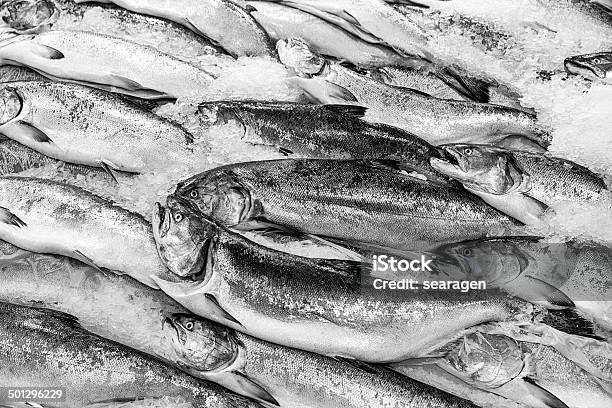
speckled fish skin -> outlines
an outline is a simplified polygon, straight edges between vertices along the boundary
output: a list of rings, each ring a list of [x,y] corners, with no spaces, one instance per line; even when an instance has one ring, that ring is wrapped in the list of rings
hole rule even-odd
[[[437,174],[429,164],[429,157],[439,157],[438,150],[421,139],[401,129],[386,125],[366,122],[358,117],[361,112],[353,112],[350,107],[323,105],[310,105],[290,103],[245,101],[221,101],[201,104],[200,108],[204,113],[211,112],[219,121],[235,119],[243,126],[247,140],[257,143],[259,139],[265,144],[281,147],[297,154],[315,158],[335,158],[342,159],[359,158],[396,160],[402,163],[401,166],[408,171],[415,171],[437,181],[447,182],[446,178]]]
[[[494,231],[502,234],[514,224],[512,220],[502,215],[471,195],[460,190],[438,186],[413,177],[373,166],[366,162],[306,159],[293,159],[236,164],[220,167],[193,177],[177,187],[177,194],[195,203],[203,213],[211,215],[227,225],[246,224],[250,221],[260,218],[304,232],[352,241],[366,242],[399,249],[414,249],[415,245],[429,247],[444,241],[454,241],[468,236],[482,237]],[[242,214],[239,218],[224,219],[221,213],[210,209],[203,199],[223,197],[227,189],[233,189],[248,198],[241,213],[239,203],[233,208]],[[202,199],[194,199],[191,195],[194,189]],[[230,202],[229,207],[237,203]]]
[[[48,156],[67,162],[136,173],[142,173],[160,169],[178,162],[190,153],[192,136],[180,126],[142,109],[116,95],[74,84],[27,81],[0,85],[3,99],[14,97],[20,100],[22,107],[18,115],[0,126],[0,133]],[[41,132],[51,141],[32,134],[32,127]]]
[[[246,9],[228,0],[95,0],[99,3],[112,3],[118,6],[138,13],[160,17],[184,25],[197,33],[210,39],[235,57],[244,56],[263,56],[276,57],[275,49],[265,31]],[[80,4],[90,0],[75,0]]]
[[[102,401],[147,398],[182,397],[199,408],[255,408],[261,406],[235,395],[214,384],[199,381],[150,357],[113,342],[88,333],[67,315],[60,315],[3,303],[0,307],[0,348],[1,352],[0,381],[4,386],[66,387],[66,400],[61,406],[75,408]]]
[[[503,106],[469,101],[442,100],[410,89],[395,87],[363,76],[337,64],[330,64],[327,70],[318,75],[317,79],[322,79],[345,88],[356,97],[357,101],[348,103],[359,104],[368,108],[367,119],[400,127],[420,137],[434,145],[449,143],[473,143],[496,144],[504,141],[508,135],[521,135],[537,146],[546,147],[550,141],[547,135],[539,127],[535,115],[516,109]],[[304,81],[315,81],[316,79],[298,79],[298,85]],[[316,83],[310,82],[316,87]]]
[[[377,408],[427,408],[431,407],[450,408],[463,408],[474,407],[471,403],[443,392],[437,389],[382,368],[373,368],[374,372],[367,372],[350,364],[316,354],[279,346],[259,340],[240,333],[235,334],[245,351],[246,363],[243,371],[267,388],[274,391],[274,396],[283,408],[360,408],[364,407]]]
[[[34,80],[39,81],[44,81],[48,79],[32,70],[24,67],[10,66],[0,66],[0,83],[20,81],[30,81]]]
[[[531,314],[533,310],[532,306],[496,291],[478,292],[425,290],[408,293],[390,290],[374,290],[371,265],[353,261],[340,261],[305,258],[277,251],[257,244],[196,214],[183,213],[183,220],[188,216],[191,222],[200,222],[207,231],[208,238],[206,269],[194,280],[190,275],[177,282],[168,282],[155,278],[161,289],[191,311],[262,340],[329,356],[340,356],[370,362],[394,362],[420,356],[440,347],[469,327],[485,322],[503,320]],[[211,311],[220,309],[224,311],[224,315]],[[210,295],[216,299],[211,304]]]
[[[147,99],[157,99],[186,97],[204,95],[213,78],[209,73],[195,66],[152,48],[114,37],[89,32],[66,30],[62,31],[48,31],[40,34],[19,36],[8,40],[0,47],[0,60],[2,64],[27,66],[51,79],[80,83],[90,86]]]
[[[117,206],[108,201],[77,187],[42,179],[9,176],[2,176],[0,180],[0,206],[11,212],[3,211],[3,221],[0,225],[0,238],[21,248],[35,252],[58,254],[82,260],[86,258],[100,268],[104,268],[122,274],[128,274],[134,278],[152,287],[157,287],[149,275],[166,275],[166,269],[157,255],[156,248],[150,224],[141,216]],[[16,220],[11,213],[21,221]]]
[[[396,50],[408,56],[427,57],[425,32],[413,21],[392,8],[381,0],[340,0],[332,2],[324,0],[294,0],[286,2],[277,0],[283,4],[304,10],[313,14],[317,11],[324,15],[328,13],[344,20],[346,24],[354,26],[368,34],[376,37]]]
[[[600,26],[603,28],[612,28],[612,13],[604,7],[600,6],[597,1],[585,0],[542,0],[541,2],[545,7],[555,9],[566,11],[569,13],[577,13],[586,17],[596,26]]]
[[[278,4],[261,1],[249,1],[248,4],[256,8],[252,13],[253,17],[260,23],[275,42],[281,39],[296,38],[302,38],[321,54],[334,57],[361,67],[375,67],[393,65],[402,65],[407,63],[405,58],[390,48],[377,44],[368,43],[331,24],[313,15],[300,10]]]
[[[472,182],[490,192],[485,184],[481,184],[485,179],[511,177],[508,183],[500,188],[495,194],[509,194],[516,191],[521,192],[549,206],[564,201],[595,201],[601,198],[608,191],[604,180],[599,176],[588,169],[573,162],[565,159],[519,151],[511,151],[490,146],[458,144],[444,146],[444,150],[454,155],[459,162],[459,169],[462,165],[468,172],[462,175],[458,173],[457,179],[467,185]],[[480,172],[473,179],[474,172]],[[462,161],[474,164],[461,164]],[[468,150],[471,155],[465,155]],[[485,176],[485,171],[490,176]]]
[[[173,22],[155,17],[135,13],[112,5],[89,3],[78,3],[72,0],[27,0],[33,4],[39,4],[43,7],[54,9],[58,15],[50,22],[54,30],[60,30],[81,27],[88,31],[94,31],[90,28],[87,30],[85,22],[91,23],[94,17],[100,21],[96,26],[101,25],[104,33],[127,40],[137,42],[143,45],[149,45],[158,48],[159,44],[156,38],[170,38],[184,42],[194,52],[201,54],[218,54],[219,52],[209,41],[188,29]],[[19,19],[24,17],[19,15],[7,21],[11,25],[19,23]],[[39,25],[45,24],[45,14],[41,14],[35,22]],[[181,50],[176,50],[176,54],[170,54],[177,57],[181,57]],[[169,52],[170,48],[165,46],[164,51]]]

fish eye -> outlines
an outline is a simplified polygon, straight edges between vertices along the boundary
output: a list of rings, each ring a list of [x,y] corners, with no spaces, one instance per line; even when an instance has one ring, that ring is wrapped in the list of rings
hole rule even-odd
[[[471,249],[467,248],[465,248],[464,250],[463,248],[462,254],[465,256],[471,256],[473,253]]]
[[[184,326],[186,330],[191,331],[193,330],[195,326],[193,322],[191,321],[187,321]]]
[[[197,190],[191,190],[190,195],[190,197],[194,199],[198,198],[199,194]]]
[[[174,217],[175,222],[179,222],[182,221],[183,217],[184,216],[180,213],[176,213],[175,212]]]
[[[464,150],[464,154],[467,156],[471,156],[473,153],[473,149],[471,148],[465,148]]]
[[[594,58],[592,62],[595,64],[601,64],[602,62],[600,58]]]

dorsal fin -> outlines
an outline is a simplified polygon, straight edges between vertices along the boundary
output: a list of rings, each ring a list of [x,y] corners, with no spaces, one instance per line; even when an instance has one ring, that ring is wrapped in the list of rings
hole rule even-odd
[[[356,117],[357,118],[361,118],[366,114],[367,108],[362,106],[356,105],[333,104],[323,105],[327,109],[339,114]]]

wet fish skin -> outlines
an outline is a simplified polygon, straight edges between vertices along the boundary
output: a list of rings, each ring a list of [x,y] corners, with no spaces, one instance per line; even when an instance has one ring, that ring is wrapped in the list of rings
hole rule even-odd
[[[1,356],[0,375],[3,386],[20,386],[45,387],[54,386],[67,388],[66,401],[61,404],[67,407],[80,407],[103,401],[147,398],[182,397],[201,408],[253,408],[261,406],[233,394],[216,385],[199,381],[150,357],[113,342],[88,333],[79,326],[75,319],[68,315],[11,305],[4,303],[0,305]]]
[[[121,274],[128,274],[134,278],[152,287],[157,287],[149,275],[166,276],[167,270],[157,255],[151,225],[141,216],[119,207],[108,201],[77,187],[48,180],[25,177],[3,176],[0,180],[2,219],[0,226],[0,238],[21,248],[35,252],[58,254],[78,259],[91,265]]]
[[[262,219],[268,222],[311,234],[408,250],[421,246],[429,247],[447,241],[462,239],[467,236],[482,237],[494,231],[501,233],[516,224],[510,219],[493,210],[477,199],[461,190],[441,186],[364,161],[308,159],[291,159],[236,164],[220,167],[200,174],[178,184],[176,195],[192,202],[204,214],[210,216],[225,225],[246,228]]]
[[[63,31],[49,31],[34,35],[24,35],[7,39],[0,46],[0,64],[5,65],[15,65],[26,66],[51,79],[84,84],[93,87],[147,99],[159,99],[185,97],[196,97],[205,93],[213,78],[209,73],[195,66],[163,53],[155,49],[118,38],[89,32],[65,30]]]
[[[40,32],[51,26],[56,30],[81,28],[87,31],[97,32],[104,29],[103,33],[145,45],[152,46],[179,58],[184,55],[181,50],[163,46],[158,39],[173,39],[175,44],[184,44],[192,52],[199,54],[221,54],[220,50],[204,38],[194,33],[190,30],[173,22],[151,16],[134,13],[110,4],[84,3],[78,3],[72,0],[12,0],[4,4],[23,3],[29,4],[29,9],[25,12],[7,17],[5,21],[11,26],[27,25],[30,32]],[[33,13],[37,9],[41,9],[46,12]],[[96,18],[98,23],[93,23]]]
[[[162,169],[186,157],[191,151],[192,136],[180,126],[136,106],[116,95],[74,84],[28,81],[8,83],[0,86],[4,103],[20,104],[20,109],[12,118],[4,117],[0,126],[0,133],[48,156],[67,162],[105,168],[110,170],[140,173]]]
[[[368,108],[367,119],[403,128],[434,145],[465,142],[517,146],[541,152],[550,142],[550,136],[538,125],[536,116],[521,110],[503,106],[469,101],[447,100],[436,98],[419,91],[389,85],[350,70],[338,64],[327,64],[319,73],[311,78],[288,78],[288,82],[302,90],[312,99],[319,103],[338,103],[363,105]],[[299,59],[300,48],[288,42],[278,41],[279,54],[283,63]],[[291,60],[285,55],[296,57]]]
[[[490,146],[458,144],[443,147],[449,158],[449,160],[432,158],[432,166],[441,172],[460,181],[468,190],[478,195],[497,209],[526,223],[537,221],[546,208],[562,201],[584,202],[600,200],[607,192],[607,187],[603,179],[586,168],[567,160],[525,152],[505,150]]]
[[[4,22],[12,30],[21,34],[33,32],[50,27],[59,18],[59,11],[50,0],[39,0],[33,1],[29,0],[13,1],[3,1],[0,5],[0,12],[2,13]]]
[[[569,74],[580,75],[588,79],[601,81],[612,84],[612,52],[603,52],[599,53],[595,53],[570,57],[565,59],[564,63],[565,69]]]
[[[309,105],[290,103],[247,101],[220,101],[200,104],[199,109],[202,114],[215,124],[226,123],[230,121],[238,123],[244,130],[245,134],[244,138],[250,142],[268,144],[296,154],[317,158],[336,158],[341,159],[358,158],[396,160],[401,163],[400,167],[408,171],[415,171],[426,176],[430,180],[434,180],[446,183],[446,179],[437,174],[429,164],[429,157],[439,157],[438,150],[421,139],[405,131],[388,125],[371,123],[361,120],[362,108],[343,105]]]
[[[251,15],[250,11],[233,2],[226,0],[184,0],[176,1],[156,0],[152,1],[136,0],[96,0],[100,3],[111,3],[134,12],[164,18],[185,26],[195,32],[208,38],[221,47],[234,57],[247,56],[261,56],[276,57],[275,50],[266,32]],[[76,0],[77,3],[82,3],[90,0]]]
[[[364,68],[393,65],[401,65],[409,63],[406,58],[393,50],[382,45],[369,43],[313,15],[297,9],[265,1],[251,1],[246,3],[256,8],[251,14],[264,28],[274,42],[282,39],[297,38],[302,38],[321,54],[337,58]]]
[[[272,390],[281,407],[302,408],[358,408],[366,406],[374,408],[393,407],[471,407],[469,402],[451,396],[436,389],[381,368],[373,368],[370,373],[347,363],[316,354],[279,346],[259,340],[250,336],[236,332],[235,336],[245,353],[243,370],[250,378],[254,378],[267,389]]]
[[[168,231],[164,239],[170,242],[176,238],[172,233],[179,213],[179,223],[187,222],[202,229],[206,235],[206,251],[200,255],[207,260],[204,272],[194,277],[177,274],[179,281],[173,282],[155,278],[161,289],[192,312],[263,340],[329,356],[341,356],[369,362],[392,362],[420,356],[448,341],[465,329],[481,322],[506,319],[533,311],[531,305],[515,300],[495,291],[491,293],[431,291],[417,291],[408,296],[392,291],[371,289],[370,265],[352,261],[339,261],[305,258],[273,250],[254,243],[192,211],[186,203],[183,210],[170,211],[165,207],[154,214],[153,225]],[[185,201],[171,196],[168,200]]]

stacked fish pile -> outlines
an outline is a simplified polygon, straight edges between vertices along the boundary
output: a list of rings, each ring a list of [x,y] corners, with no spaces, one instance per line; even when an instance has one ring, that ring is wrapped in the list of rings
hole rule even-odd
[[[1,0],[0,51],[0,407],[99,407],[466,408],[470,407],[599,408],[612,407],[612,197],[606,182],[612,172],[612,4],[603,0],[450,0],[252,0]],[[390,268],[392,257],[411,268]]]

